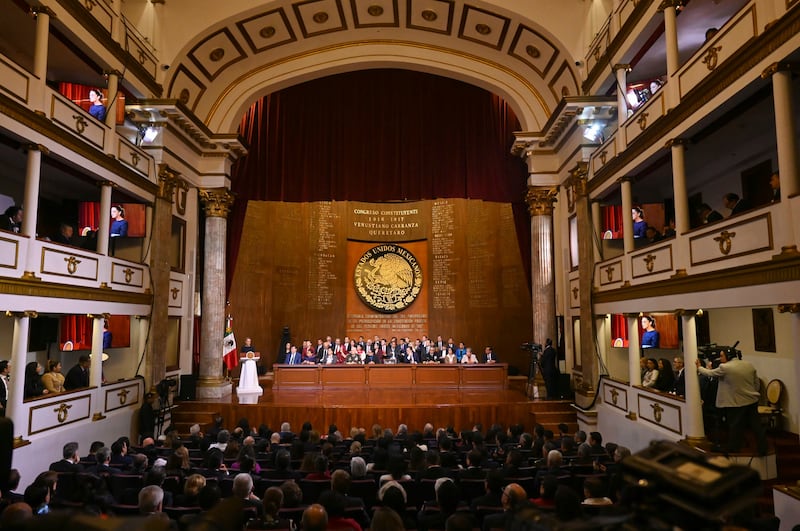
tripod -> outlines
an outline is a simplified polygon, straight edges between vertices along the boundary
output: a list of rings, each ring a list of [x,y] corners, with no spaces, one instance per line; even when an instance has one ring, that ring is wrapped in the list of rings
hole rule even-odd
[[[539,390],[535,383],[536,370],[538,363],[538,350],[533,349],[530,353],[529,369],[527,386],[526,393],[529,399],[539,398]]]

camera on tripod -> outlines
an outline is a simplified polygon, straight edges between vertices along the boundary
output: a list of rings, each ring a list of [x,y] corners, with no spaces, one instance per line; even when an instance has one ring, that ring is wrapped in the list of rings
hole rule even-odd
[[[520,348],[522,350],[528,351],[532,353],[539,353],[542,349],[542,345],[538,343],[526,342],[521,345]]]
[[[724,346],[714,343],[698,346],[698,358],[705,365],[707,361],[711,361],[715,367],[719,364],[721,355],[723,352],[728,360],[735,358],[741,359],[741,351],[736,348],[740,342],[738,341],[731,346]]]

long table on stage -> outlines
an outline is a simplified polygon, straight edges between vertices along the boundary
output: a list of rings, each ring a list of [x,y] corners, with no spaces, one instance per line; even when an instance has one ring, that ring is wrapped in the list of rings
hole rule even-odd
[[[456,390],[502,390],[508,387],[507,364],[474,364],[470,365],[450,364],[334,365],[329,366],[311,365],[279,365],[274,365],[273,390],[300,389],[339,389],[349,387],[360,389],[404,388],[421,390],[434,388]]]

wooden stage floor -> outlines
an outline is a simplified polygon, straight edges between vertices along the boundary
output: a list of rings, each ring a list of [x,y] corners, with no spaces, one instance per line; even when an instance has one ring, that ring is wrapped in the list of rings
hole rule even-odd
[[[240,404],[233,382],[231,396],[216,400],[179,401],[172,420],[181,433],[188,432],[188,426],[195,422],[207,426],[217,414],[222,415],[226,427],[235,426],[239,419],[246,418],[253,427],[265,424],[275,431],[286,420],[296,431],[304,421],[310,421],[316,430],[326,433],[329,425],[334,424],[344,433],[354,426],[370,430],[374,423],[395,430],[400,423],[408,424],[410,430],[421,430],[428,421],[436,427],[452,426],[457,430],[471,429],[476,423],[482,423],[485,429],[495,423],[506,425],[521,423],[530,431],[536,421],[550,428],[561,422],[575,423],[575,415],[568,401],[529,400],[523,390],[516,388],[481,390],[394,387],[388,389],[362,388],[273,390],[269,379],[263,377],[260,382],[265,391],[256,404]]]

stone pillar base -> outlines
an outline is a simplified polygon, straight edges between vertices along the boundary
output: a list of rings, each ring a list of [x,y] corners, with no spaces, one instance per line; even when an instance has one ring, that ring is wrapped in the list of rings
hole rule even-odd
[[[197,383],[196,391],[197,399],[217,399],[229,397],[232,395],[232,386],[231,382],[221,379],[200,379]]]

